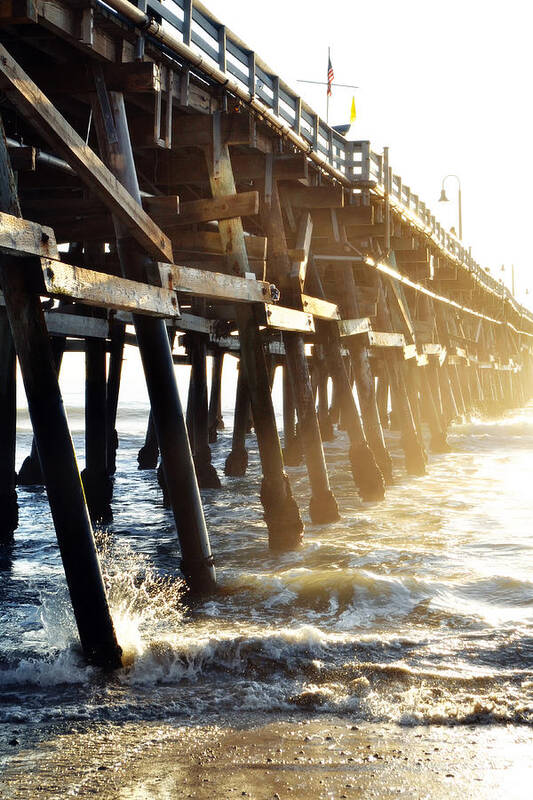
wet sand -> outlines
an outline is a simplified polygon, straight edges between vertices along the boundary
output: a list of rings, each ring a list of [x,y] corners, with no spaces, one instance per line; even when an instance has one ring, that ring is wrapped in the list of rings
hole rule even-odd
[[[255,800],[302,800],[310,798],[374,798],[381,800],[395,797],[444,799],[523,800],[532,796],[533,774],[533,731],[527,726],[439,726],[407,728],[391,725],[361,723],[354,725],[346,718],[321,717],[308,720],[297,717],[280,721],[234,720],[231,726],[221,724],[195,725],[130,723],[89,726],[65,733],[34,731],[35,743],[23,741],[15,726],[2,726],[2,747],[9,749],[0,774],[0,797],[10,800],[70,797],[109,800],[162,800],[168,798],[195,798],[199,800],[240,797]]]

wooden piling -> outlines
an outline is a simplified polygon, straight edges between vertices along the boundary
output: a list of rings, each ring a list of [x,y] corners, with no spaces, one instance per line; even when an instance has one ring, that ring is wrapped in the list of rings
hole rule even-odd
[[[30,453],[24,460],[18,473],[17,478],[17,485],[26,487],[37,486],[43,486],[44,480],[38,453],[35,436],[32,441]],[[53,337],[51,340],[52,353],[57,376],[59,377],[60,370],[65,347],[65,337]]]
[[[445,423],[440,402],[440,397],[438,384],[438,380],[432,380],[431,369],[429,365],[419,368],[421,386],[421,390],[425,399],[428,420],[431,436],[430,446],[433,453],[444,453],[449,452],[450,448],[447,441],[446,423]]]
[[[209,431],[209,443],[215,443],[217,440],[217,431],[224,429],[224,423],[221,410],[222,379],[224,355],[224,351],[216,347],[212,357],[211,386],[209,401],[208,419]]]
[[[209,445],[208,401],[206,364],[207,356],[207,338],[205,334],[191,332],[186,337],[186,346],[191,358],[191,380],[194,387],[193,397],[194,401],[192,412],[192,424],[194,428],[193,447],[193,456],[199,488],[219,489],[221,485],[216,470],[211,462],[211,451]]]
[[[374,456],[376,462],[380,469],[386,484],[392,484],[392,461],[386,446],[376,400],[375,383],[366,346],[360,337],[347,337],[347,345],[352,366],[366,439]],[[355,319],[359,316],[356,286],[352,268],[349,266],[344,269],[344,289],[342,305],[346,319]]]
[[[159,455],[159,449],[152,411],[150,411],[148,419],[145,437],[145,441],[143,445],[140,449],[137,456],[138,466],[138,470],[152,469],[156,469]]]
[[[248,453],[246,449],[245,442],[249,416],[250,404],[249,394],[243,370],[239,361],[239,363],[234,414],[234,421],[232,439],[232,448],[225,462],[225,475],[233,477],[242,477],[245,475],[248,463]]]
[[[317,335],[317,346],[321,347],[335,386],[337,387],[337,400],[341,417],[350,441],[350,460],[354,481],[364,501],[375,501],[383,499],[385,492],[385,484],[383,475],[376,461],[374,454],[367,441],[353,393],[351,384],[341,352],[341,339],[336,321],[329,322],[317,319],[316,323]],[[325,294],[316,264],[311,259],[310,268],[310,284],[317,297],[325,299]]]
[[[284,332],[284,342],[287,362],[298,415],[299,432],[311,490],[309,509],[311,520],[316,524],[324,524],[340,519],[337,504],[330,487],[312,389],[302,336],[291,332]]]
[[[252,307],[246,304],[236,304],[235,311],[241,350],[241,360],[249,393],[263,471],[261,494],[265,521],[268,528],[270,546],[274,549],[290,549],[300,544],[303,532],[303,524],[284,467],[270,390],[264,352],[258,325]],[[211,190],[213,197],[232,195],[236,192],[228,145],[223,142],[220,113],[216,111],[212,116],[212,145],[206,149],[206,159]],[[218,226],[229,273],[244,276],[250,271],[241,218],[219,220]]]
[[[296,421],[296,408],[294,398],[293,390],[287,363],[283,363],[283,382],[282,386],[283,396],[283,433],[284,437],[283,454],[284,461],[287,466],[298,466],[302,463],[303,455],[300,438],[298,432]]]
[[[339,517],[337,503],[330,486],[312,385],[303,336],[300,332],[282,331],[286,357],[286,363],[289,373],[297,412],[299,434],[311,490],[310,515],[313,522],[319,524],[336,521]],[[261,210],[261,221],[268,240],[268,262],[269,273],[278,283],[284,294],[295,308],[300,301],[301,293],[299,280],[291,277],[291,263],[289,257],[277,182],[273,180],[270,205],[263,203]],[[307,212],[302,221],[305,229],[308,216]]]
[[[106,348],[104,340],[87,338],[85,358],[86,364],[85,417],[85,444],[86,466],[81,474],[87,503],[92,522],[106,524],[112,521],[113,517],[111,509],[112,482],[107,469],[107,387],[106,364]]]
[[[215,571],[184,418],[176,382],[170,345],[164,320],[134,314],[133,319],[148,390],[158,443],[161,454],[166,486],[175,521],[182,554],[181,570],[190,588],[194,593],[208,593],[214,590],[216,584]],[[96,74],[97,97],[93,109],[100,149],[111,170],[140,207],[141,199],[130,140],[123,95],[118,92],[107,93],[102,77]],[[114,216],[118,255],[123,276],[149,282],[149,276],[156,277],[153,265],[140,249],[121,220]]]
[[[16,489],[15,456],[16,448],[16,364],[15,351],[8,318],[5,308],[0,307],[0,507],[3,511],[0,515],[0,543],[9,541],[18,525],[18,507]]]
[[[402,435],[401,440],[404,452],[406,469],[409,474],[416,475],[424,475],[426,470],[426,455],[423,443],[422,433],[416,421],[410,399],[407,373],[403,353],[392,352],[385,355],[385,362],[388,372],[392,393],[393,412],[395,406],[401,428]],[[382,279],[378,275],[377,280],[381,301],[378,308],[378,315],[379,323],[385,331],[392,332],[393,326]],[[417,413],[416,402],[414,412]]]
[[[318,399],[318,420],[321,437],[323,442],[329,442],[335,440],[335,434],[329,413],[328,383],[330,377],[321,344],[317,344],[314,349],[314,367],[317,377]]]
[[[121,650],[117,642],[109,609],[79,472],[58,383],[57,375],[39,295],[29,289],[27,277],[31,267],[22,268],[20,259],[0,256],[0,283],[23,378],[30,415],[74,613],[83,650],[88,660],[103,667],[112,669],[121,666]],[[20,216],[14,178],[9,160],[3,126],[0,121],[0,210]]]
[[[116,424],[124,349],[125,339],[125,325],[114,320],[111,324],[111,333],[109,362],[106,397],[106,423],[107,445],[107,467],[108,475],[113,476],[116,471],[116,455],[119,442]]]

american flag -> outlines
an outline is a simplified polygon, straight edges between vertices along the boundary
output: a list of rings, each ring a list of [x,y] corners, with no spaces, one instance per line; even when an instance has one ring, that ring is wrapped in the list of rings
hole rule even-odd
[[[332,95],[332,85],[334,78],[334,72],[329,55],[328,56],[328,62],[327,85],[327,95],[330,96]]]

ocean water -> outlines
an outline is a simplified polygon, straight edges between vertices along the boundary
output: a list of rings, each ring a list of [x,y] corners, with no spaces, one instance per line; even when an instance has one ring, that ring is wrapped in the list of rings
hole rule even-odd
[[[307,515],[308,485],[304,466],[287,470],[306,520],[305,540],[300,550],[282,555],[269,554],[259,499],[260,466],[254,435],[248,437],[250,467],[245,479],[223,478],[223,464],[231,442],[231,414],[225,410],[226,427],[211,451],[223,483],[222,490],[202,492],[221,593],[192,607],[184,604],[178,568],[179,552],[170,512],[163,507],[154,471],[137,471],[136,454],[142,443],[147,414],[145,399],[133,400],[130,391],[121,402],[113,524],[97,534],[110,605],[127,666],[109,677],[84,663],[79,648],[45,491],[20,489],[20,524],[13,545],[0,550],[0,720],[20,732],[33,726],[162,720],[193,721],[238,710],[252,714],[349,714],[351,719],[414,726],[490,723],[533,725],[533,562],[531,466],[533,447],[533,405],[495,420],[477,419],[450,429],[451,453],[431,457],[426,477],[406,477],[396,435],[387,434],[395,465],[395,481],[382,504],[363,504],[353,487],[344,432],[326,446],[327,462],[343,519],[332,526],[312,526]],[[83,461],[83,410],[79,396],[67,396],[68,412],[81,465]],[[18,464],[29,450],[31,437],[27,415],[20,413]]]

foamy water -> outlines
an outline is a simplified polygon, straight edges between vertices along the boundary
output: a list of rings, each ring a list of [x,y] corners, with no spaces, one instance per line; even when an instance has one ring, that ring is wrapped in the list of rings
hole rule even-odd
[[[13,547],[2,550],[0,581],[0,706],[2,720],[22,726],[39,722],[129,720],[192,718],[237,710],[266,713],[284,711],[347,712],[355,719],[413,724],[487,722],[533,724],[533,554],[530,522],[533,508],[530,473],[533,444],[533,409],[515,412],[498,421],[477,421],[452,428],[452,453],[431,458],[427,477],[406,478],[396,437],[390,438],[397,478],[382,504],[362,504],[353,488],[344,433],[326,447],[330,473],[343,518],[338,524],[321,527],[307,523],[304,546],[296,552],[271,556],[258,498],[260,473],[255,437],[249,436],[250,470],[245,479],[223,479],[223,490],[202,493],[222,593],[192,608],[184,606],[178,570],[179,553],[170,513],[163,508],[154,472],[137,472],[136,458],[146,420],[146,405],[129,403],[122,414],[112,525],[98,536],[111,607],[127,666],[109,678],[84,663],[79,650],[45,493],[20,489],[21,521]],[[288,470],[302,510],[307,509],[307,480],[304,467]],[[226,429],[212,449],[219,475],[230,446],[231,431]],[[30,436],[22,417],[19,460],[29,448]],[[81,410],[74,405],[69,409],[75,431],[80,429]],[[75,435],[81,462],[84,443]]]

